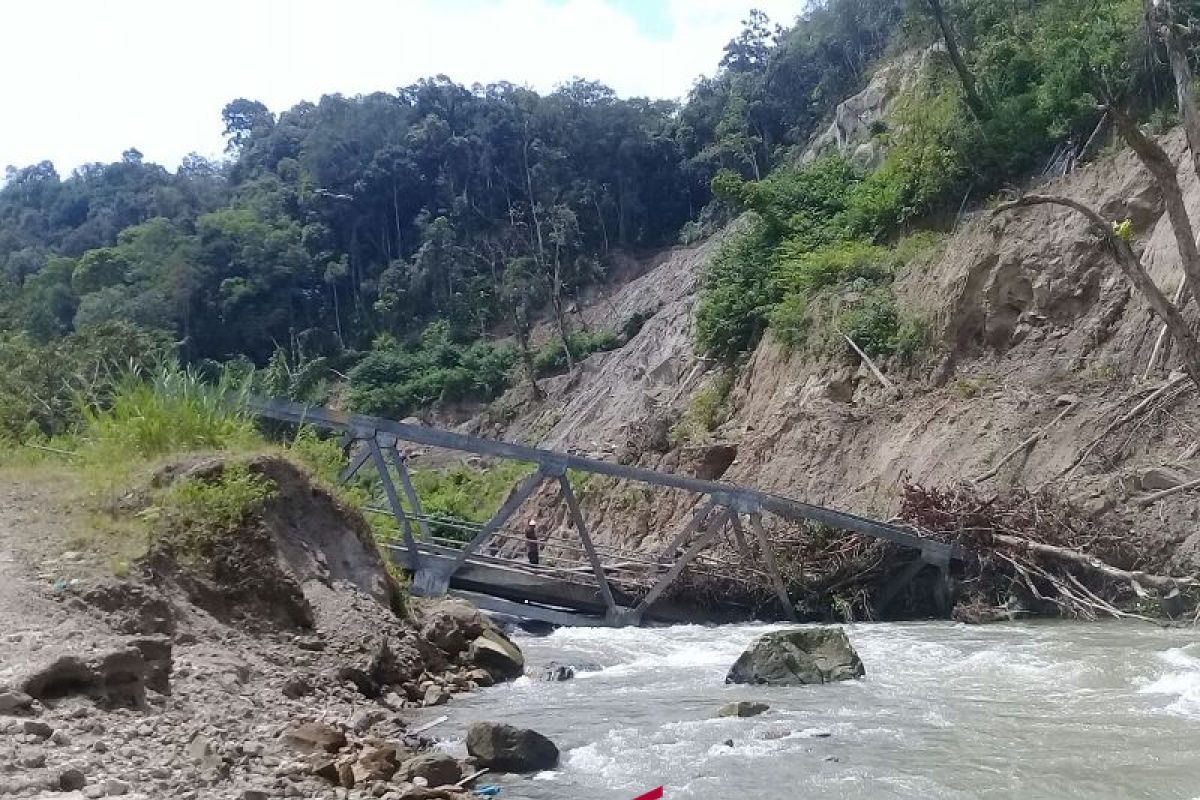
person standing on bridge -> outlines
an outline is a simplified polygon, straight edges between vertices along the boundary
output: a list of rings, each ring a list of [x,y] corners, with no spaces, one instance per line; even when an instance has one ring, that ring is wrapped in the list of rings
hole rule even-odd
[[[536,519],[531,518],[528,523],[525,533],[527,558],[530,565],[538,565],[540,560],[538,536]]]

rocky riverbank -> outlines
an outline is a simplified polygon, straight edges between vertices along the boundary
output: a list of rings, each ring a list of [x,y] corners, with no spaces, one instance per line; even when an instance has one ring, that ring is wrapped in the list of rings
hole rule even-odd
[[[84,552],[61,552],[61,528],[44,512],[45,488],[6,487],[0,507],[0,748],[0,795],[90,798],[117,796],[189,800],[282,797],[361,798],[451,798],[463,796],[463,779],[478,770],[476,758],[456,759],[432,749],[432,739],[406,722],[406,709],[440,705],[465,692],[524,674],[523,656],[505,634],[462,601],[404,602],[358,517],[281,458],[252,460],[251,470],[272,480],[278,491],[254,522],[201,563],[159,546],[124,579],[113,579]],[[208,461],[185,466],[190,476],[220,474],[222,462]]]

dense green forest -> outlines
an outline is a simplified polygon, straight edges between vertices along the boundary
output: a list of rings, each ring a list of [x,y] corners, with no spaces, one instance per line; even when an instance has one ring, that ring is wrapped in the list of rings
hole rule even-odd
[[[755,12],[728,44],[715,75],[698,80],[684,103],[621,97],[599,83],[577,80],[545,95],[507,83],[466,87],[440,75],[390,93],[322,97],[276,114],[255,100],[235,99],[223,109],[228,157],[218,162],[190,156],[172,173],[130,149],[118,163],[85,165],[63,178],[49,162],[6,170],[0,204],[0,438],[51,434],[72,423],[62,387],[102,394],[105,369],[171,355],[209,374],[253,371],[263,392],[323,400],[332,383],[348,386],[347,402],[364,411],[403,415],[440,401],[488,400],[513,384],[572,367],[577,359],[620,343],[619,331],[591,330],[571,313],[579,292],[601,279],[614,252],[642,252],[707,235],[740,212],[750,212],[747,228],[728,243],[707,276],[697,325],[700,349],[734,360],[770,326],[796,347],[812,341],[814,329],[846,330],[874,354],[915,358],[926,334],[917,312],[895,307],[890,276],[930,238],[908,236],[916,223],[972,194],[977,199],[1027,174],[1063,139],[1085,136],[1096,125],[1098,86],[1149,111],[1173,102],[1160,60],[1146,37],[1138,0],[824,0],[784,29]],[[943,7],[963,70],[938,53],[892,120],[876,129],[888,156],[871,171],[836,156],[799,167],[797,153],[888,54],[945,40],[930,10]],[[834,316],[823,299],[851,282],[862,290]],[[553,322],[558,340],[533,348],[528,333],[540,318]]]

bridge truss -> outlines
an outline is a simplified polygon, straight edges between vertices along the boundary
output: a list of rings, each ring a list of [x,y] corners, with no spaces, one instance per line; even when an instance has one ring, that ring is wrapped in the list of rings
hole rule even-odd
[[[412,592],[422,596],[440,596],[455,588],[483,607],[560,624],[631,625],[658,616],[663,594],[687,570],[720,575],[722,564],[703,553],[728,532],[747,573],[767,578],[785,618],[795,620],[795,608],[779,570],[774,547],[762,522],[765,513],[793,522],[814,521],[840,531],[860,534],[917,551],[919,556],[887,586],[876,609],[886,604],[923,569],[930,566],[940,574],[936,586],[944,604],[948,601],[949,564],[961,555],[956,545],[927,538],[907,528],[743,487],[405,423],[273,399],[246,400],[249,411],[264,418],[323,429],[343,436],[353,456],[340,477],[347,482],[368,465],[377,473],[388,507],[367,509],[394,517],[404,542],[387,547],[392,561],[413,574]],[[491,518],[481,525],[461,524],[459,533],[469,534],[469,540],[435,535],[447,522],[425,515],[402,448],[405,443],[530,464],[534,471],[520,481]],[[658,555],[628,552],[595,543],[572,483],[571,474],[601,475],[686,492],[694,497],[691,517]],[[575,552],[580,558],[546,566],[529,564],[503,553],[525,537],[507,525],[521,507],[545,484],[556,485],[577,541],[557,540],[559,552]]]

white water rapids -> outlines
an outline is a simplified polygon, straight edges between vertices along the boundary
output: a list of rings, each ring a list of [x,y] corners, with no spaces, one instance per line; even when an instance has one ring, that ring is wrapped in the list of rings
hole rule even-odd
[[[1061,623],[966,626],[949,623],[849,625],[848,632],[867,669],[865,680],[791,688],[725,686],[725,672],[743,649],[769,626],[685,626],[651,629],[562,629],[545,638],[518,637],[532,671],[551,661],[595,664],[604,668],[559,684],[527,679],[455,699],[449,707],[424,711],[450,714],[451,720],[434,729],[460,755],[465,727],[475,720],[501,721],[538,730],[556,742],[562,753],[560,768],[533,776],[494,778],[505,798],[537,800],[628,800],[663,784],[666,799],[969,798],[1200,798],[1200,638],[1192,631],[1157,629],[1147,625]],[[719,705],[741,699],[767,701],[770,711],[752,719],[714,718]]]

